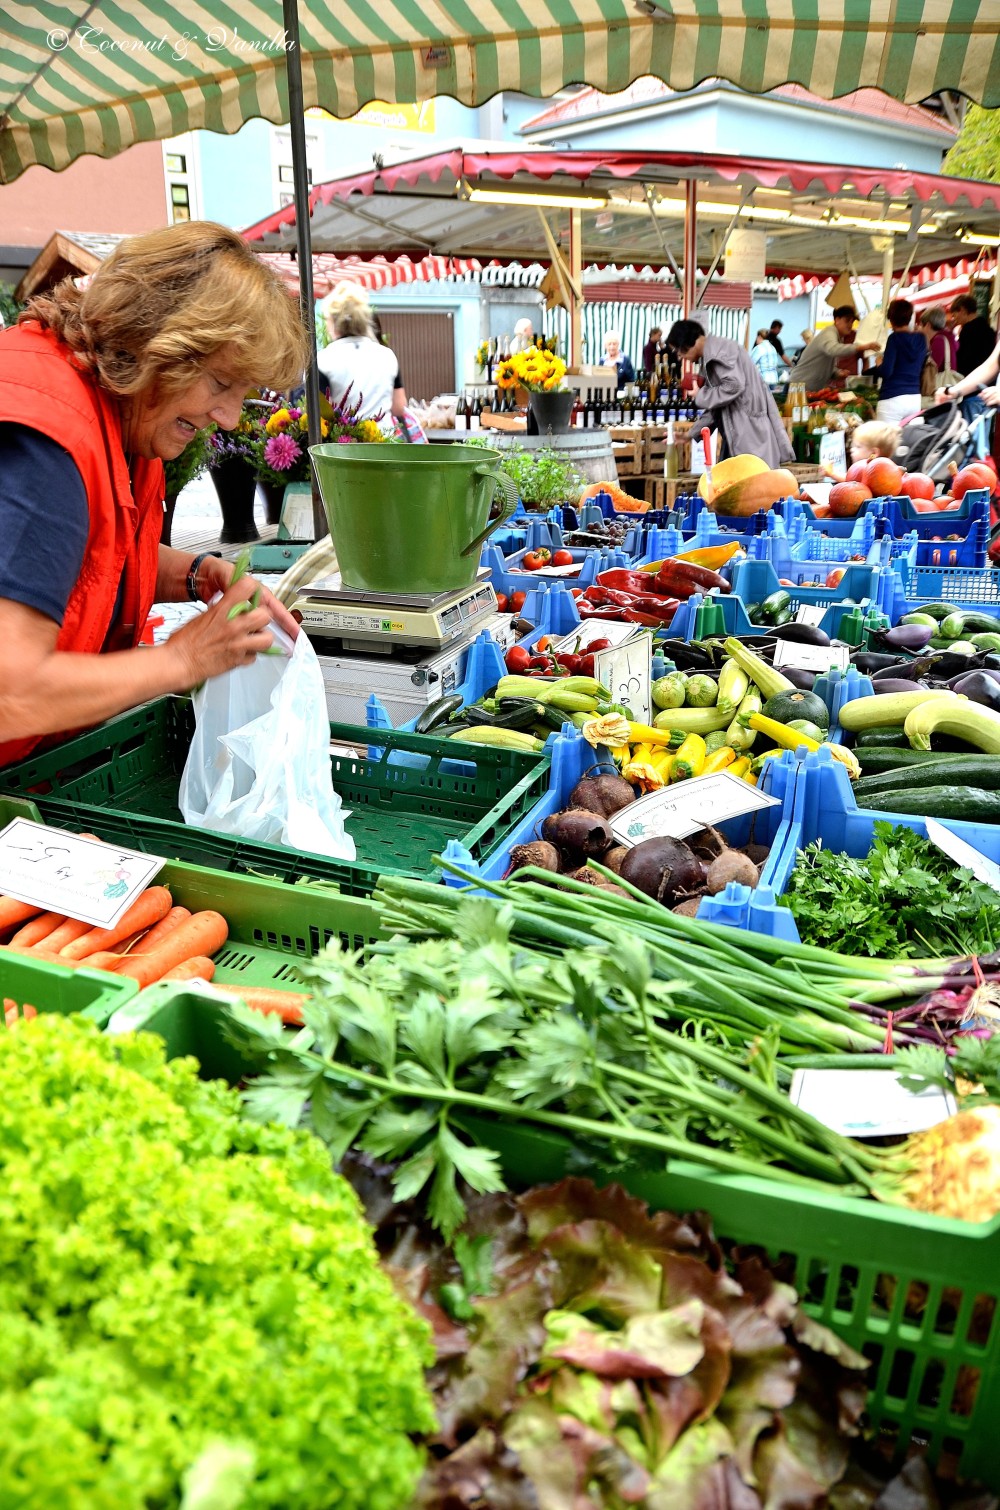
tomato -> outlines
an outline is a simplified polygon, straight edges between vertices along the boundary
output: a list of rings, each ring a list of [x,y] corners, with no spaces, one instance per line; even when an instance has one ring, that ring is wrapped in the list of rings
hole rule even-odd
[[[529,666],[532,659],[532,653],[523,647],[515,645],[508,649],[504,657],[505,667],[510,674],[522,674]]]
[[[522,590],[518,590],[508,596],[508,608],[511,613],[519,613],[525,602],[527,594]]]
[[[497,602],[497,611],[502,613],[508,611],[508,599],[506,594],[499,593],[496,594]]]
[[[521,563],[524,569],[528,571],[538,570],[551,563],[551,552],[546,548],[540,548],[533,551],[529,551],[523,558]]]
[[[551,558],[551,565],[557,567],[569,566],[574,564],[574,559],[570,551],[562,549],[555,551]]]
[[[830,571],[825,581],[824,585],[828,588],[833,588],[838,586],[845,574],[846,568],[842,567],[837,567]]]

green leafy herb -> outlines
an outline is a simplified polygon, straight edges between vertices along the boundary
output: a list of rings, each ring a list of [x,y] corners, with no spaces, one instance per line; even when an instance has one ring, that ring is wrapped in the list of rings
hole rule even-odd
[[[395,1509],[409,1501],[423,1458],[409,1436],[434,1424],[423,1381],[428,1332],[382,1274],[356,1197],[315,1138],[242,1120],[238,1095],[219,1083],[200,1082],[191,1059],[164,1064],[164,1044],[152,1034],[112,1036],[50,1013],[0,1035],[0,1407],[0,1504],[81,1510],[183,1505],[188,1510],[283,1510],[294,1505]]]
[[[997,947],[996,893],[912,829],[877,821],[872,847],[865,859],[857,859],[823,848],[819,841],[798,854],[786,896],[804,943],[877,958],[987,953]]]

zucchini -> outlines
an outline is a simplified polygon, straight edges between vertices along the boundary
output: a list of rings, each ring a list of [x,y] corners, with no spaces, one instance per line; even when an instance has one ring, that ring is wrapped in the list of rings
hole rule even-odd
[[[891,726],[875,726],[859,733],[855,743],[860,756],[861,749],[883,749],[891,747],[897,749],[909,749],[902,727],[893,725]]]
[[[780,610],[771,618],[770,622],[775,628],[787,626],[794,621],[795,609],[790,605]]]
[[[977,651],[994,652],[1000,651],[1000,634],[990,632],[970,634],[970,642],[976,646]]]
[[[938,733],[958,737],[993,756],[1000,754],[1000,714],[969,700],[956,697],[952,699],[934,699],[931,703],[913,706],[905,718],[904,731],[912,748],[930,750],[932,734]]]
[[[974,634],[1000,634],[1000,619],[987,613],[974,610],[963,610],[960,614],[962,621],[961,633],[958,637],[962,639],[967,639]]]
[[[861,805],[878,812],[894,812],[909,815],[985,823],[1000,823],[1000,792],[964,786],[913,787],[909,784],[905,788],[885,791],[870,795]]]
[[[895,724],[903,725],[910,713],[924,704],[939,701],[958,703],[957,696],[949,691],[927,690],[910,693],[900,693],[858,698],[845,703],[840,710],[839,721],[844,729],[854,732]]]
[[[930,763],[937,763],[943,758],[939,751],[916,751],[911,748],[870,746],[859,743],[854,752],[863,772],[862,779],[881,773],[892,772],[901,780],[900,773],[918,765]],[[899,733],[893,729],[892,734]]]
[[[463,696],[457,692],[435,700],[428,704],[418,719],[413,732],[424,734],[433,730],[445,722],[463,706]]]
[[[929,787],[954,783],[987,791],[1000,791],[1000,760],[981,754],[964,755],[944,755],[908,765],[905,772],[905,787]],[[855,783],[854,791],[857,803],[863,807],[868,796],[888,790],[898,790],[901,784],[899,769],[876,774],[866,773]]]

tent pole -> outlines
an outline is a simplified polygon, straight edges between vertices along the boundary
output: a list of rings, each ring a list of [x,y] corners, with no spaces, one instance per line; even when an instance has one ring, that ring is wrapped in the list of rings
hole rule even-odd
[[[682,302],[684,318],[688,319],[692,317],[697,306],[697,206],[698,184],[696,179],[685,180],[684,250],[683,255],[683,277],[684,281]]]
[[[570,322],[570,354],[572,367],[579,369],[582,363],[582,315],[581,306],[583,301],[582,288],[582,215],[580,209],[571,209],[570,214],[569,237],[569,274],[571,289]]]
[[[297,0],[283,0],[283,19],[286,41],[285,55],[296,218],[297,250],[302,317],[309,336],[310,359],[306,380],[306,406],[308,413],[308,437],[310,447],[320,442],[320,388],[316,346],[309,189]],[[314,539],[318,540],[330,532],[314,469],[312,475],[312,494]]]

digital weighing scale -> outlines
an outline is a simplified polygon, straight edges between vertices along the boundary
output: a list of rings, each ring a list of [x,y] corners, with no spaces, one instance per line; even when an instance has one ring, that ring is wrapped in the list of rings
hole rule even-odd
[[[294,608],[309,636],[338,641],[343,649],[390,655],[400,646],[444,647],[460,637],[471,638],[485,620],[497,614],[497,598],[490,581],[484,579],[464,588],[436,595],[403,594],[393,595],[360,591],[342,586],[338,576],[324,578],[303,588]]]
[[[343,587],[335,574],[304,587],[294,608],[316,650],[325,685],[330,720],[364,725],[369,695],[375,690],[395,727],[418,717],[429,703],[452,692],[462,682],[468,650],[481,631],[487,631],[504,652],[514,642],[513,615],[498,614],[495,591],[486,579],[459,590],[438,595],[390,595],[367,593]]]

